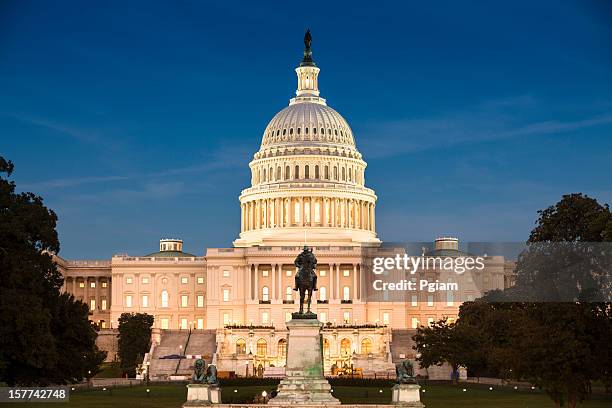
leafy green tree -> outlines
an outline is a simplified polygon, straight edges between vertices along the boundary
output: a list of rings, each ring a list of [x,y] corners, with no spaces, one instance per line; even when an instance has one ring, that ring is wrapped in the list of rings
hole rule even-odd
[[[119,319],[119,325],[118,354],[120,361],[120,366],[123,373],[131,377],[135,376],[137,367],[144,357],[150,348],[151,329],[154,322],[154,317],[145,313],[123,313]]]
[[[479,349],[479,338],[472,336],[468,327],[454,323],[450,323],[444,318],[429,325],[417,328],[417,333],[413,336],[418,354],[417,359],[421,367],[427,368],[434,365],[440,366],[446,362],[450,365],[454,373],[458,372],[460,366],[466,366],[470,364],[481,364],[476,360],[482,357],[474,351]],[[453,381],[456,383],[459,379],[453,376]]]
[[[80,380],[87,367],[92,367],[99,358],[99,351],[95,345],[95,332],[91,331],[87,317],[86,306],[66,295],[59,295],[63,279],[51,256],[58,252],[60,247],[56,229],[57,216],[53,211],[44,206],[42,198],[30,192],[16,193],[16,184],[8,180],[14,169],[13,163],[0,156],[0,380],[10,384],[28,385],[33,384],[63,383]],[[93,359],[88,363],[82,355],[93,355]],[[61,324],[66,324],[66,331],[62,332]],[[77,345],[72,339],[78,339],[81,343]]]

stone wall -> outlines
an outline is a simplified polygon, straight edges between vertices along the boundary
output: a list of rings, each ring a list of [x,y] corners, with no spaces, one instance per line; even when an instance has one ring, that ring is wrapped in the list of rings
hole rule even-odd
[[[119,333],[117,329],[103,329],[98,332],[98,336],[96,340],[96,343],[100,350],[106,351],[107,353],[105,362],[110,362],[115,361],[119,358],[117,357],[118,349],[118,333]]]

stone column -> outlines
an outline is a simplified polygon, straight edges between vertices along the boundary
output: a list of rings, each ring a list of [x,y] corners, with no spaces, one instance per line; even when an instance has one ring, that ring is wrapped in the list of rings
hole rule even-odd
[[[271,292],[271,299],[276,299],[276,277],[275,279],[276,273],[276,266],[275,264],[271,264]]]
[[[315,226],[316,224],[314,215],[315,213],[316,198],[315,200],[312,196],[310,199],[310,226]]]
[[[77,281],[76,277],[73,276],[72,279],[72,295],[76,297],[76,290],[77,286],[76,285]]]
[[[84,280],[84,303],[85,303],[89,306],[88,307],[90,306],[89,297],[89,283],[87,275],[86,277],[85,275]]]
[[[300,217],[299,222],[299,226],[304,226],[304,218],[305,220],[304,213],[304,201],[303,197],[300,197],[299,199]]]
[[[95,280],[95,286],[96,284],[95,291],[95,297],[96,309],[100,310],[100,301],[101,303],[100,294],[100,281],[99,277],[96,277]]]
[[[353,265],[353,294],[352,292],[351,297],[353,300],[357,300],[357,292],[358,294],[357,287],[358,282],[357,277],[357,266],[354,262]]]
[[[340,294],[340,264],[336,264],[336,299],[341,299]]]
[[[259,295],[258,276],[258,264],[255,264],[254,267],[255,279],[254,296],[254,300],[259,300]]]
[[[335,264],[331,263],[329,265],[329,292],[328,297],[329,299],[333,299],[335,298],[334,293],[334,278]]]

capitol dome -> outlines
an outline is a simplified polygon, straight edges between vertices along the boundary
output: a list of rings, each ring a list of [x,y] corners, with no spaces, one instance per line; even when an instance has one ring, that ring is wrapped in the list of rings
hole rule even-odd
[[[295,70],[298,78],[296,97],[290,100],[289,105],[275,115],[264,130],[260,149],[255,154],[250,164],[251,172],[251,187],[243,190],[240,197],[241,207],[241,229],[240,238],[233,242],[235,246],[301,245],[305,241],[310,245],[363,245],[380,243],[376,236],[374,210],[376,199],[375,192],[365,186],[365,162],[357,149],[352,130],[346,120],[335,110],[328,106],[326,100],[319,96],[318,77],[320,70],[313,61],[309,41],[305,40],[305,48],[303,60]]]

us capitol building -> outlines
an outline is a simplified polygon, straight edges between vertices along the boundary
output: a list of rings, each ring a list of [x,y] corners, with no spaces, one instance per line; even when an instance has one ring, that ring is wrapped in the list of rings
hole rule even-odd
[[[444,317],[456,319],[459,303],[424,294],[399,302],[368,301],[371,285],[363,264],[363,249],[382,245],[376,233],[376,193],[366,186],[366,163],[357,148],[354,135],[347,121],[320,96],[318,79],[320,71],[313,60],[308,34],[304,56],[297,69],[297,92],[287,106],[274,116],[263,133],[261,145],[250,163],[251,185],[240,193],[241,231],[231,248],[207,248],[204,257],[184,252],[181,239],[161,239],[158,251],[143,256],[117,255],[108,260],[79,261],[55,258],[65,279],[63,289],[89,305],[91,320],[100,326],[99,346],[109,351],[109,360],[116,357],[117,322],[122,313],[147,313],[155,317],[151,349],[142,363],[152,379],[163,379],[188,373],[196,355],[215,362],[219,371],[233,372],[238,375],[282,375],[287,344],[285,323],[296,309],[299,295],[293,291],[295,270],[294,260],[306,240],[318,259],[318,291],[313,299],[313,310],[324,324],[323,335],[324,365],[327,374],[339,374],[386,375],[393,367],[393,359],[414,358],[411,336],[417,327]],[[499,256],[486,257],[487,273],[479,276],[481,287],[487,290],[506,287],[512,283],[513,263]],[[456,238],[440,238],[435,241],[436,250],[458,250]],[[449,370],[440,368],[438,376],[449,379]],[[173,354],[186,355],[185,359],[162,358]]]

